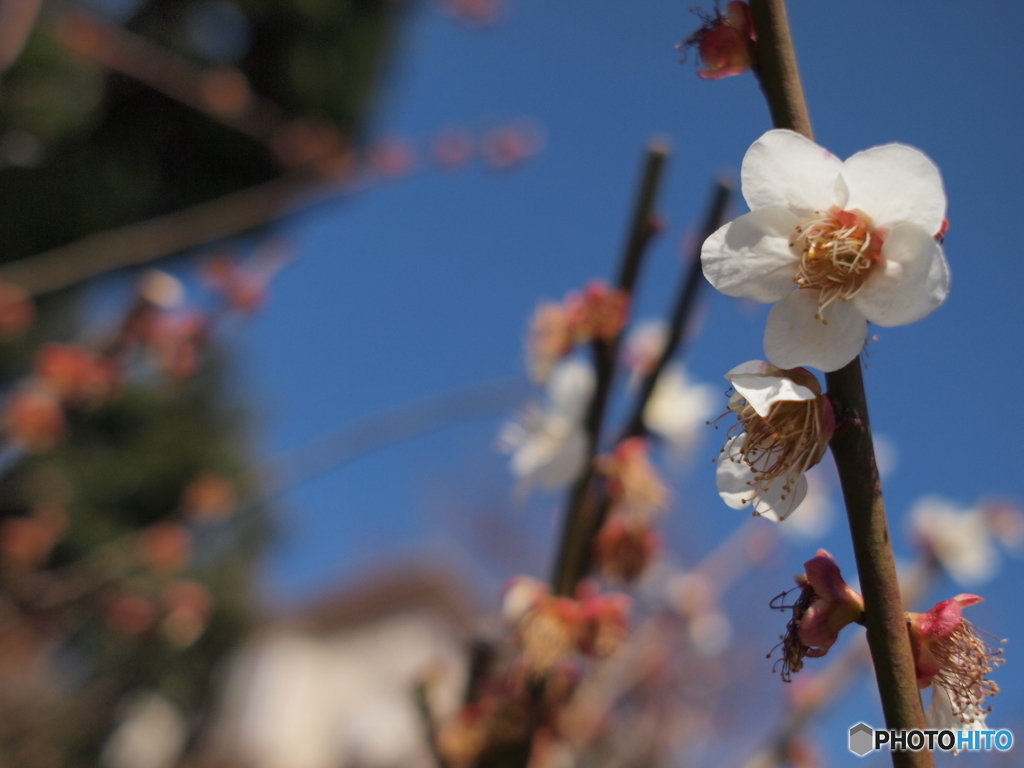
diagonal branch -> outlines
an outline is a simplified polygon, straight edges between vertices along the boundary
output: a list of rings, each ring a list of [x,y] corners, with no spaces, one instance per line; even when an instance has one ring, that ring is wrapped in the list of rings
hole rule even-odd
[[[702,272],[700,254],[702,243],[725,223],[733,187],[725,179],[718,179],[712,191],[699,238],[695,241],[688,259],[688,267],[683,277],[670,321],[669,334],[660,357],[655,366],[642,381],[632,412],[620,440],[643,435],[646,431],[643,420],[644,411],[657,383],[658,378],[687,336],[701,286],[706,283]]]
[[[621,334],[610,342],[595,342],[593,346],[596,371],[596,388],[585,419],[587,447],[584,469],[571,490],[552,580],[556,594],[570,595],[586,571],[590,547],[588,532],[598,514],[598,504],[592,485],[594,474],[593,461],[597,451],[608,401],[610,397]],[[617,287],[631,299],[647,247],[656,231],[654,216],[655,200],[668,152],[667,146],[660,142],[655,142],[648,146],[641,183],[617,280]]]

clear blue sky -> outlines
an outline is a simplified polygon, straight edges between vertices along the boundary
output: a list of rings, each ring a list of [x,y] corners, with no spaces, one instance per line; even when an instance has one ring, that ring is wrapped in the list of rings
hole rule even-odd
[[[711,83],[697,79],[692,62],[680,66],[674,45],[698,25],[683,1],[556,3],[519,0],[495,28],[470,29],[425,6],[411,15],[380,107],[376,130],[424,139],[452,121],[482,128],[524,114],[544,124],[548,143],[542,155],[514,172],[495,174],[476,164],[456,174],[425,173],[292,218],[283,227],[301,258],[278,277],[268,309],[239,337],[240,379],[257,415],[263,453],[277,457],[368,413],[475,382],[521,374],[524,324],[536,302],[610,273],[621,245],[643,146],[652,135],[668,136],[675,147],[660,208],[669,223],[643,275],[638,316],[664,311],[675,279],[680,239],[701,209],[714,174],[737,169],[745,150],[771,123],[751,75]],[[1015,400],[1021,380],[1024,280],[1021,231],[1024,104],[1023,7],[1007,2],[865,2],[841,4],[791,0],[790,17],[817,140],[842,157],[876,144],[898,141],[920,147],[940,165],[949,194],[951,226],[945,245],[953,273],[952,294],[943,308],[915,326],[878,331],[866,374],[873,424],[899,448],[900,466],[885,487],[898,555],[910,556],[902,518],[912,501],[929,492],[966,504],[990,495],[1021,499],[1024,411]],[[284,499],[285,538],[272,555],[266,589],[274,601],[321,592],[345,577],[425,549],[457,559],[456,548],[474,549],[474,535],[459,518],[467,509],[510,508],[512,482],[493,446],[498,420],[448,430],[375,453],[291,492]],[[686,357],[695,376],[725,388],[721,375],[739,362],[760,357],[764,313],[706,292],[703,328]],[[1019,614],[1022,564],[1010,561],[971,618],[998,636],[1012,638],[993,721],[1024,731],[1024,623]],[[712,459],[721,433],[711,433],[679,490],[685,509],[671,522],[673,543],[684,562],[701,555],[747,518],[721,504],[714,490]],[[531,527],[518,567],[544,570],[558,496],[543,497],[511,514],[513,527]],[[818,545],[827,547],[853,573],[847,530],[841,522],[821,541],[788,547],[785,562],[775,563],[765,600],[780,589]],[[825,720],[819,739],[839,765],[856,764],[839,746],[845,728],[858,719],[882,721],[869,690]],[[496,579],[512,566],[497,564],[489,573]],[[945,583],[936,598],[959,590]],[[483,578],[485,598],[495,584]]]

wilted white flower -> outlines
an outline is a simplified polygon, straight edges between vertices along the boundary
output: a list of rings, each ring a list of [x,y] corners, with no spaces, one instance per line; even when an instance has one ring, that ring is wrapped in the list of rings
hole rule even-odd
[[[751,212],[724,226],[705,241],[702,250],[703,273],[716,289],[727,295],[776,304],[769,315],[763,343],[768,360],[783,369],[810,365],[825,371],[838,370],[858,355],[866,339],[868,321],[887,327],[909,324],[927,316],[945,300],[951,279],[946,259],[935,238],[943,229],[947,201],[938,167],[919,150],[902,144],[888,144],[857,153],[844,162],[805,137],[788,130],[772,130],[760,137],[745,154],[741,170],[742,190]]]
[[[938,730],[965,731],[983,731],[987,729],[986,719],[987,710],[975,702],[964,702],[954,705],[952,692],[936,683],[932,683],[933,693],[931,702],[925,713],[926,726],[930,729]],[[954,755],[959,754],[958,742],[955,742],[951,751]]]
[[[663,368],[643,412],[644,425],[653,433],[664,439],[677,454],[685,455],[694,444],[701,428],[705,427],[708,419],[713,415],[717,396],[710,385],[694,383],[689,377],[681,364],[673,364]]]
[[[594,370],[587,364],[577,360],[568,360],[558,364],[552,369],[546,390],[547,403],[543,408],[535,405],[529,406],[519,422],[511,422],[505,425],[499,437],[500,447],[511,454],[510,469],[519,480],[520,492],[539,486],[551,489],[567,485],[579,475],[586,459],[587,440],[582,423],[595,386]]]
[[[731,507],[739,509],[753,503],[755,513],[776,521],[784,519],[800,505],[807,493],[806,470],[818,463],[825,453],[834,428],[834,416],[830,402],[822,394],[817,379],[805,369],[781,370],[762,361],[750,361],[735,368],[725,376],[735,390],[728,407],[740,421],[732,430],[718,461],[716,480],[720,496]]]

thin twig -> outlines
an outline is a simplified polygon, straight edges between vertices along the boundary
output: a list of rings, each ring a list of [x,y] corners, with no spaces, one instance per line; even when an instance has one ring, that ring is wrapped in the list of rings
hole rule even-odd
[[[283,217],[304,205],[343,192],[337,183],[327,183],[306,172],[298,171],[270,181],[168,214],[114,229],[98,232],[42,253],[4,264],[0,269],[0,281],[15,284],[34,296],[59,290],[112,271],[149,262],[251,230]]]
[[[897,576],[875,457],[859,357],[840,370],[826,374],[829,395],[844,411],[842,424],[831,442],[845,501],[865,605],[866,629],[888,729],[923,729],[925,724],[906,621]],[[794,130],[813,138],[786,16],[784,0],[752,0],[751,8],[758,41],[758,75],[776,127]],[[930,751],[892,752],[893,766],[922,768],[935,765]]]
[[[593,346],[596,372],[596,388],[585,419],[587,447],[584,469],[570,491],[562,533],[552,578],[555,593],[563,595],[571,594],[586,571],[591,541],[587,532],[598,512],[591,484],[594,475],[593,462],[598,447],[608,400],[610,395],[621,336],[609,342],[595,342]],[[630,229],[617,280],[617,288],[624,292],[630,300],[648,244],[655,232],[654,213],[655,200],[668,151],[664,143],[656,142],[648,146],[642,179],[631,222]]]
[[[669,326],[669,334],[661,354],[655,366],[641,382],[632,413],[619,440],[646,434],[643,414],[660,375],[687,336],[701,286],[706,284],[701,266],[700,253],[702,243],[724,224],[733,188],[725,179],[718,179],[711,194],[699,238],[695,241],[691,252],[688,256],[688,266],[681,281]]]

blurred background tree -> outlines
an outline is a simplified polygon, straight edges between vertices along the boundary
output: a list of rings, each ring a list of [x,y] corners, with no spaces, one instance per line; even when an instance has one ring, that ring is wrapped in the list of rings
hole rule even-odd
[[[224,392],[225,360],[210,335],[224,313],[253,307],[221,290],[222,306],[201,315],[183,315],[167,275],[148,275],[117,328],[86,329],[77,288],[53,277],[52,265],[29,260],[16,282],[36,296],[35,320],[26,332],[30,310],[15,287],[0,300],[13,319],[0,349],[0,376],[5,388],[5,427],[0,486],[0,766],[95,766],[114,723],[129,712],[172,719],[184,744],[210,703],[211,670],[252,624],[252,576],[269,529],[260,504],[261,480],[246,446],[245,415],[227,403]],[[32,30],[21,53],[0,80],[0,263],[22,260],[106,230],[129,226],[292,175],[311,178],[343,171],[359,144],[400,18],[401,3],[385,0],[196,0],[95,0],[73,4],[3,1],[5,52],[17,47],[18,13]],[[222,290],[233,267],[222,264],[210,281]]]

